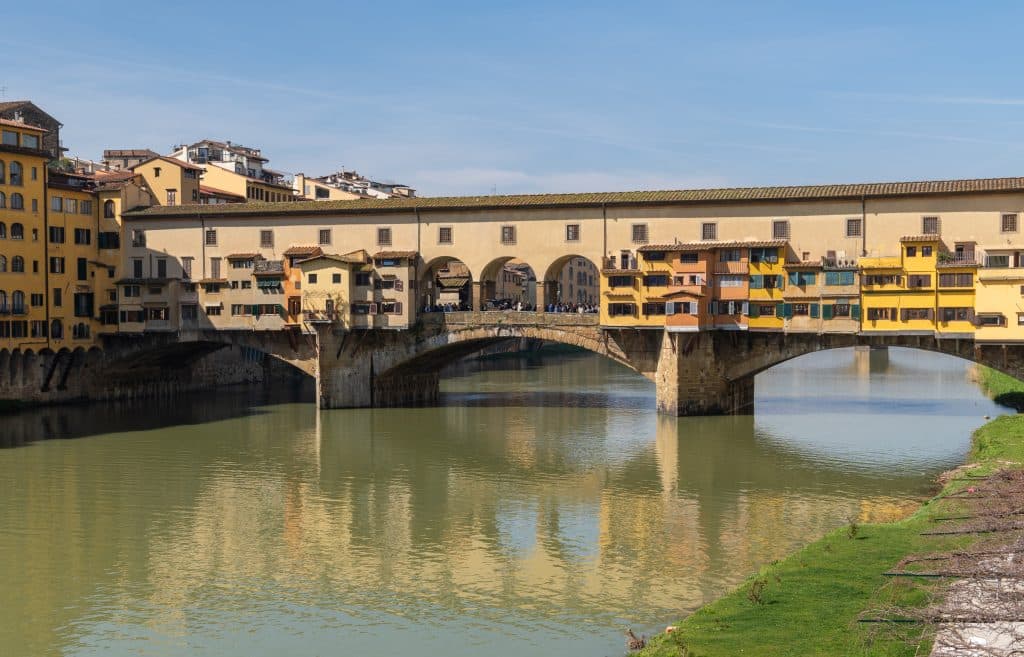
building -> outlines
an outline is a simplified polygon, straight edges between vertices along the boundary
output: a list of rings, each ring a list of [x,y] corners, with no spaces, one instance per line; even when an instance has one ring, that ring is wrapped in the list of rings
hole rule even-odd
[[[37,127],[43,130],[41,141],[41,149],[45,151],[51,159],[58,160],[63,157],[65,151],[60,136],[60,130],[64,125],[29,100],[19,100],[15,101],[0,101],[0,119]]]
[[[156,204],[169,206],[200,204],[200,177],[203,173],[202,167],[165,156],[156,156],[132,166],[128,169],[140,178],[150,191]]]
[[[296,194],[311,200],[339,200],[361,198],[415,198],[415,190],[406,185],[390,182],[376,181],[361,175],[357,171],[342,170],[319,178],[309,178],[302,174],[296,174],[293,184]]]
[[[237,202],[231,199],[241,198],[250,201],[278,202],[292,200],[294,196],[291,183],[285,174],[266,167],[268,160],[258,149],[226,141],[203,140],[195,143],[176,146],[169,157],[200,167],[203,172],[202,181],[209,190],[216,190],[216,194],[207,194],[208,200],[228,198],[225,202]]]
[[[160,156],[159,154],[149,149],[105,149],[103,152],[102,164],[105,169],[117,171],[125,170],[129,170],[134,166],[153,159]]]

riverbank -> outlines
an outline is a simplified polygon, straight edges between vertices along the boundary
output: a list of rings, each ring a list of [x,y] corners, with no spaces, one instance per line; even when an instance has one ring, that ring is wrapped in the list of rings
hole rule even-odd
[[[961,534],[945,536],[921,535],[935,528],[936,521],[951,509],[938,501],[966,485],[965,478],[985,476],[1000,468],[1024,469],[1024,415],[998,417],[974,432],[967,464],[953,476],[944,477],[942,490],[907,519],[888,524],[850,524],[836,530],[785,559],[762,568],[731,593],[698,610],[677,625],[673,633],[656,637],[641,654],[645,657],[731,657],[736,655],[793,656],[877,655],[887,657],[925,655],[930,651],[934,630],[921,624],[890,625],[858,622],[867,610],[925,604],[921,588],[900,586],[901,581],[883,575],[909,554],[965,548],[977,538]],[[995,400],[1024,400],[1024,383],[990,370],[981,370],[979,381]]]

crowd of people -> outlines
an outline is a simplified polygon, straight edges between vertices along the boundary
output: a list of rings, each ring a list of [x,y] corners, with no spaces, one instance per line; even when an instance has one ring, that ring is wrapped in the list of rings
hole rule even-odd
[[[595,304],[565,303],[551,303],[544,307],[544,311],[550,313],[598,313],[599,307]],[[502,311],[533,312],[537,309],[533,304],[504,300],[499,302],[491,301],[486,302],[481,310],[490,311]],[[465,302],[454,303],[448,302],[434,305],[426,304],[421,312],[428,313],[444,313],[470,311],[471,307]]]

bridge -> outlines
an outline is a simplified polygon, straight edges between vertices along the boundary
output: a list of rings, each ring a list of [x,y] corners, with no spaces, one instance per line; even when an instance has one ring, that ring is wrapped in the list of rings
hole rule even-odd
[[[971,339],[944,339],[926,335],[734,331],[676,333],[660,330],[601,328],[596,314],[499,311],[424,313],[412,330],[341,330],[326,324],[313,332],[208,330],[135,336],[110,336],[103,351],[44,353],[0,353],[0,398],[51,401],[80,398],[101,399],[164,395],[229,383],[269,381],[290,386],[298,374],[315,380],[319,405],[324,408],[388,407],[431,404],[438,400],[439,374],[444,367],[487,346],[511,339],[522,338],[575,346],[602,355],[633,370],[656,383],[657,411],[677,416],[741,413],[750,409],[754,395],[754,376],[772,366],[817,351],[854,346],[905,347],[956,356],[1024,379],[1024,345],[977,343]]]

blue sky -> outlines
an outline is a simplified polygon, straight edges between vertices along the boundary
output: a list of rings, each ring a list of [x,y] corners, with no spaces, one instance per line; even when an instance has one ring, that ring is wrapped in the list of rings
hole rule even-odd
[[[415,186],[425,195],[680,188],[1022,175],[1024,148],[1024,90],[1021,85],[1023,3],[785,3],[504,2],[426,3],[184,3],[15,3],[4,8],[5,29],[0,34],[5,64],[0,71],[6,99],[29,98],[64,122],[64,141],[73,154],[96,158],[105,147],[147,147],[164,152],[173,144],[210,137],[262,147],[273,168],[319,176],[341,166]]]

